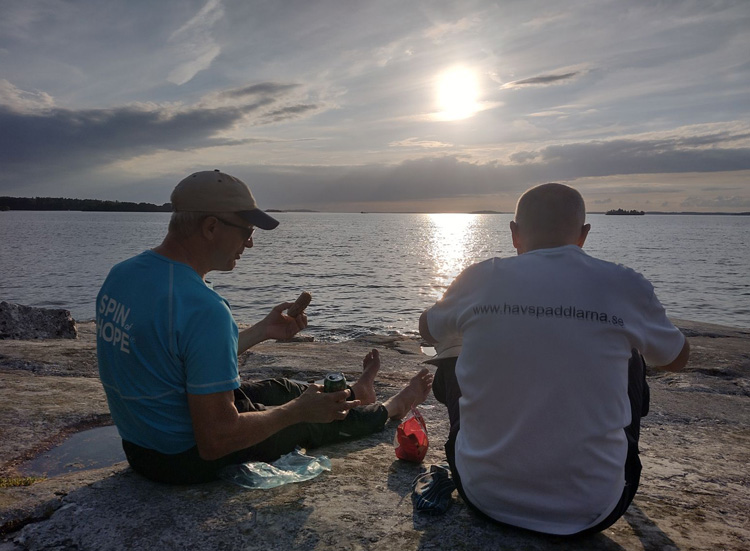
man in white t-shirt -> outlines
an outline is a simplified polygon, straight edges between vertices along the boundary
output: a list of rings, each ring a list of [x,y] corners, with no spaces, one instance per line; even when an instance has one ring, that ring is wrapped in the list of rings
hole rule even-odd
[[[455,367],[440,367],[433,386],[435,394],[447,404],[452,425],[445,451],[461,496],[475,510],[494,521],[548,534],[575,535],[604,530],[626,511],[637,490],[641,467],[637,451],[641,416],[647,414],[649,398],[644,362],[677,372],[686,365],[690,348],[684,336],[668,319],[649,282],[634,270],[588,256],[581,250],[591,225],[585,223],[585,203],[576,189],[560,184],[545,184],[530,189],[520,197],[510,229],[519,257],[493,258],[467,267],[450,286],[439,301],[420,316],[420,332],[429,343],[462,339],[462,349]]]

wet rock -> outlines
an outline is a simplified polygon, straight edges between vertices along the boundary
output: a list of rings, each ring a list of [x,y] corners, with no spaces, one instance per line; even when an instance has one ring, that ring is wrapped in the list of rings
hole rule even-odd
[[[75,339],[78,333],[76,323],[69,310],[37,308],[14,304],[3,301],[0,305],[0,339],[18,339],[22,340],[41,339]]]

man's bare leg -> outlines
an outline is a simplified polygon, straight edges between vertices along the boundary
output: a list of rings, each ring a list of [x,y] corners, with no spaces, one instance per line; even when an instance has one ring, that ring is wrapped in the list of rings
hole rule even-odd
[[[400,419],[406,416],[413,406],[416,406],[425,401],[429,394],[432,386],[433,376],[427,368],[424,368],[410,380],[409,384],[398,393],[384,402],[383,405],[386,409],[390,419]]]
[[[351,387],[354,393],[355,399],[360,400],[362,405],[374,404],[376,400],[376,393],[374,387],[375,378],[380,368],[380,360],[379,353],[376,349],[372,349],[363,359],[363,371],[360,377]]]

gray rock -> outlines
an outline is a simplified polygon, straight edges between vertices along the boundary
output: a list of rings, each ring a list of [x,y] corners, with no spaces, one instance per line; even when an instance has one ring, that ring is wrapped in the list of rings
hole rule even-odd
[[[0,487],[0,551],[156,549],[160,551],[202,549],[282,551],[293,549],[316,551],[340,550],[405,551],[493,549],[537,551],[723,550],[746,551],[750,548],[750,527],[748,523],[748,469],[750,454],[750,330],[679,321],[678,327],[691,331],[691,361],[682,373],[650,372],[651,410],[643,425],[641,435],[642,478],[637,497],[624,517],[604,532],[578,541],[544,536],[488,523],[475,515],[455,493],[452,506],[444,515],[433,517],[414,512],[410,498],[412,479],[429,465],[446,462],[443,447],[449,429],[445,409],[431,396],[419,407],[427,423],[430,444],[424,466],[397,460],[392,446],[397,423],[389,423],[383,431],[358,440],[307,451],[312,455],[328,455],[333,469],[309,481],[266,490],[247,490],[226,482],[174,487],[146,481],[122,462],[110,466],[53,476],[26,486]],[[58,444],[75,431],[110,422],[106,400],[96,372],[94,323],[81,322],[78,340],[0,340],[0,478],[19,476],[19,465]],[[375,341],[262,343],[240,358],[240,372],[250,379],[285,376],[302,379],[319,379],[329,370],[341,371],[353,382],[361,371],[363,355],[376,346],[383,362],[375,385],[380,398],[391,395],[422,367],[424,357],[402,351],[418,349],[419,342],[384,338]]]
[[[77,330],[76,323],[69,310],[37,308],[14,304],[3,301],[0,305],[0,339],[19,339],[23,340],[38,339],[77,339]]]

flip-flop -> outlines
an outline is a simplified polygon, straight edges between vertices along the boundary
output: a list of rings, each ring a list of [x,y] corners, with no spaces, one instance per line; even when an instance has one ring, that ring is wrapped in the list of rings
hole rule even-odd
[[[422,473],[415,478],[412,484],[412,493],[411,498],[415,511],[431,514],[443,514],[449,509],[453,501],[451,496],[456,487],[451,475],[448,465],[432,465],[428,471]]]

